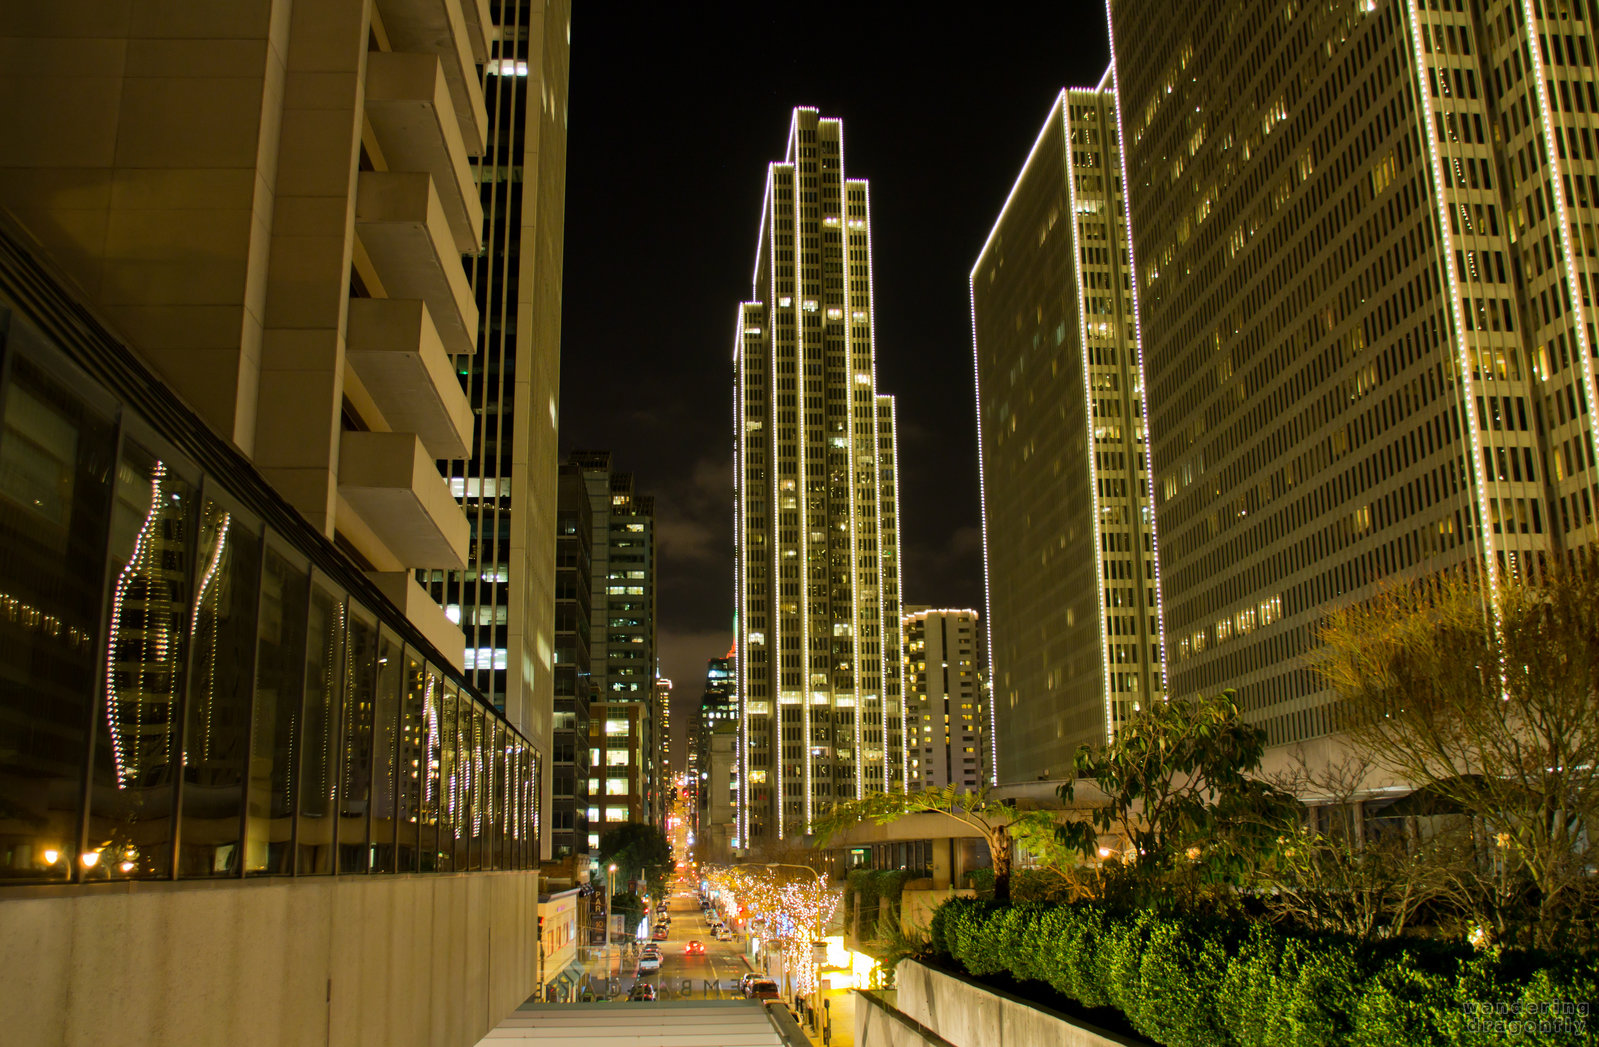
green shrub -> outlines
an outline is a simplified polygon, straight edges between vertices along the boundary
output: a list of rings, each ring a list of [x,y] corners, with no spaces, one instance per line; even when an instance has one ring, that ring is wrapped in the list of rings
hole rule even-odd
[[[1483,1022],[1475,1007],[1491,1004],[1509,1010],[1508,1018],[1545,1016],[1551,1006],[1576,1004],[1599,1008],[1599,959],[1531,953],[1474,953],[1470,948],[1409,941],[1368,942],[1327,934],[1296,933],[1253,921],[1198,918],[1160,910],[1112,911],[1094,905],[996,904],[989,900],[951,899],[933,913],[930,948],[977,977],[1002,974],[1020,981],[1042,982],[1087,1008],[1114,1006],[1140,1034],[1169,1047],[1297,1047],[1525,1044],[1560,1045],[1596,1042],[1599,1015],[1555,1014],[1565,1023],[1507,1030]]]

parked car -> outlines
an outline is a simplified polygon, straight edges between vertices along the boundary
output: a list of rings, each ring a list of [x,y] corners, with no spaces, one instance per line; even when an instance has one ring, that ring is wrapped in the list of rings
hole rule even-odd
[[[652,933],[652,939],[656,941],[666,940],[668,936],[668,928],[663,924],[655,927]]]
[[[692,955],[697,954],[703,955],[705,952],[705,947],[702,941],[696,939],[688,942],[684,953]]]
[[[639,975],[657,972],[661,966],[661,959],[659,955],[644,955],[640,957],[637,969]]]
[[[737,983],[738,990],[742,995],[747,995],[749,984],[753,981],[762,979],[764,976],[756,972],[745,972],[739,979]]]
[[[726,941],[731,941],[734,936],[732,931],[724,926],[719,926],[714,932],[714,936],[717,940]]]
[[[768,978],[752,978],[744,988],[744,994],[747,998],[765,1000],[779,1000],[779,990],[775,981]]]
[[[639,981],[635,983],[631,989],[628,996],[629,1002],[654,1002],[657,998],[656,988],[652,983]]]

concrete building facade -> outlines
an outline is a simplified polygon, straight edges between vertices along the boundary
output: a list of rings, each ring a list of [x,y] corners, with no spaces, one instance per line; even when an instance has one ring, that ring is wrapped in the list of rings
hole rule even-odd
[[[1003,783],[1067,776],[1078,745],[1106,742],[1139,704],[1164,694],[1159,572],[1148,468],[1144,386],[1112,86],[1108,75],[1096,87],[1066,89],[1057,98],[971,273],[971,284],[992,695],[990,731],[996,781]]]
[[[953,785],[970,790],[983,784],[983,729],[979,661],[979,614],[974,610],[955,610],[910,606],[902,620],[910,776],[907,787],[912,791]]]
[[[793,112],[784,159],[768,165],[750,299],[739,305],[734,339],[735,511],[738,686],[740,706],[738,847],[753,847],[809,832],[813,819],[837,800],[906,787],[899,621],[901,603],[894,401],[876,390],[868,183],[845,176],[842,122],[802,107]]]
[[[473,1043],[537,984],[537,863],[548,802],[555,436],[568,14],[558,0],[243,0],[218,5],[86,0],[0,10],[0,188],[6,276],[0,302],[0,537],[0,704],[10,709],[0,751],[1,839],[8,923],[29,944],[10,950],[0,1014],[25,1043],[94,1043],[111,1023],[124,1042]],[[505,562],[513,590],[506,625],[535,637],[518,698],[488,701],[468,675],[464,634],[418,581],[469,567],[475,538],[448,479],[479,438],[473,405],[460,385],[494,329],[473,289],[473,270],[520,265],[494,352],[517,357],[522,396],[511,506],[542,529]],[[542,114],[513,105],[490,120],[484,90],[506,63],[546,98]],[[539,174],[501,180],[486,172],[508,141]],[[34,623],[60,623],[74,650],[18,658],[47,637]],[[43,583],[52,563],[73,565],[73,584]],[[516,206],[485,208],[487,183]]]
[[[1475,0],[1427,4],[1398,0],[1311,5],[1110,1],[1114,71],[1136,256],[1133,272],[1144,336],[1154,482],[1166,584],[1172,694],[1237,689],[1246,714],[1278,746],[1326,736],[1336,725],[1329,694],[1303,663],[1325,608],[1368,596],[1379,583],[1475,563],[1492,579],[1536,574],[1541,559],[1595,542],[1594,309],[1599,182],[1592,147],[1599,132],[1593,24],[1581,5]]]

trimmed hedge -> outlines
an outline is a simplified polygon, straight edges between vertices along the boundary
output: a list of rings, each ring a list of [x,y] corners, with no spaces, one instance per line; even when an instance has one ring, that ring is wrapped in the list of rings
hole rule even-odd
[[[937,956],[953,960],[974,976],[1004,973],[1020,981],[1038,980],[1087,1007],[1114,1007],[1140,1034],[1169,1047],[1410,1047],[1414,1045],[1570,1045],[1599,1043],[1599,958],[1528,953],[1478,953],[1468,948],[1418,941],[1363,942],[1329,935],[1289,933],[1269,925],[1145,911],[1117,913],[1092,905],[1001,904],[958,897],[942,904],[930,922],[931,946]],[[1484,1005],[1501,1009],[1497,1016],[1479,1013]],[[1592,1014],[1572,1015],[1570,1004]]]

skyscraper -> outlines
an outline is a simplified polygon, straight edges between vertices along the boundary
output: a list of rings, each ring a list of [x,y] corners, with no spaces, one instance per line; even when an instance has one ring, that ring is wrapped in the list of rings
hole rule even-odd
[[[568,30],[566,11],[538,0],[490,0],[482,5],[492,16],[491,48],[482,72],[478,119],[483,151],[473,164],[475,203],[483,221],[482,247],[468,267],[473,299],[477,353],[455,355],[453,363],[475,420],[467,458],[440,463],[471,527],[465,570],[426,572],[431,595],[458,621],[465,636],[465,666],[482,692],[542,741],[549,740],[553,681],[555,563],[549,537],[556,529],[557,477],[556,435],[565,180]]]
[[[1599,123],[1591,23],[1584,5],[1521,2],[1373,0],[1325,5],[1111,1],[1115,85],[1119,96],[1148,377],[1153,466],[1165,572],[1172,694],[1237,688],[1246,713],[1276,744],[1302,741],[1330,731],[1330,695],[1302,663],[1324,608],[1370,594],[1377,582],[1479,563],[1492,578],[1536,573],[1541,557],[1594,543],[1594,371],[1595,209],[1599,196],[1592,151]]]
[[[1068,89],[1058,96],[971,273],[992,694],[992,734],[997,781],[1018,782],[1067,775],[1078,744],[1105,742],[1139,703],[1164,693],[1158,574],[1147,467],[1144,395],[1113,96],[1107,75],[1096,87]]]
[[[589,852],[587,816],[590,767],[590,702],[592,695],[590,638],[592,631],[592,512],[582,472],[574,463],[560,466],[558,494],[553,743],[551,765],[552,791],[551,823],[552,855],[556,860],[572,859],[573,876],[586,867]]]
[[[474,441],[473,410],[457,379],[501,325],[517,325],[518,375],[554,397],[557,345],[527,332],[558,329],[559,266],[525,267],[519,292],[487,324],[467,273],[474,266],[506,263],[520,240],[558,262],[567,22],[564,1],[256,0],[145,5],[94,0],[81,5],[0,5],[0,139],[0,606],[0,792],[6,799],[0,881],[31,881],[39,944],[0,977],[7,1039],[40,1043],[85,1020],[117,1027],[127,1043],[257,1036],[283,1042],[473,1043],[540,984],[536,928],[541,812],[547,810],[549,697],[491,703],[464,668],[462,631],[418,583],[417,571],[462,571],[471,555],[471,528],[437,463],[466,458]],[[509,240],[486,224],[473,160],[515,142],[520,110],[486,118],[484,76],[514,37],[547,101],[536,162],[500,191],[532,196]],[[553,514],[553,407],[543,402],[518,437],[524,494]],[[508,977],[486,983],[483,1007],[458,1008],[436,965],[465,949]],[[238,991],[237,961],[268,950],[283,975],[267,1010]],[[151,960],[100,970],[69,943],[80,933]],[[554,599],[532,596],[521,605],[525,627],[548,637]],[[544,593],[552,593],[553,519],[538,534]],[[376,953],[338,940],[345,927],[389,943]],[[283,914],[318,911],[319,934]]]
[[[912,606],[902,619],[904,669],[910,773],[907,786],[912,790],[953,785],[973,790],[982,783],[983,760],[980,753],[983,737],[978,666],[978,613],[973,610],[947,610]]]
[[[633,800],[637,820],[658,822],[664,814],[665,769],[657,766],[656,630],[654,498],[635,492],[633,475],[613,472],[610,451],[574,451],[569,459],[581,470],[590,501],[592,520],[592,628],[590,642],[591,683],[594,700],[610,704],[635,702],[643,712],[626,714],[630,723],[636,718],[638,733],[628,751],[638,753],[639,765],[630,771],[638,790]],[[614,708],[608,715],[621,716]]]
[[[868,186],[865,180],[845,178],[842,124],[806,107],[792,114],[785,157],[767,168],[750,301],[739,304],[735,337],[735,513],[739,734],[737,847],[749,847],[807,833],[814,817],[837,800],[905,787],[899,624],[900,605],[894,405],[876,389]]]

